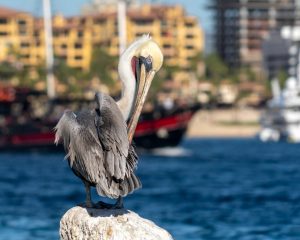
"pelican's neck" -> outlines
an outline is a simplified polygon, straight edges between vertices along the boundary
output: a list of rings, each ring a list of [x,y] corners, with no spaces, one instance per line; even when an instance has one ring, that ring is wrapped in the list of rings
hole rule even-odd
[[[122,82],[122,94],[121,98],[117,103],[118,106],[121,111],[125,121],[127,121],[129,118],[131,114],[134,103],[136,90],[136,82],[135,77],[133,73],[131,65],[131,61],[133,57],[133,53],[130,53],[126,54],[126,52],[121,56],[118,67],[119,75],[119,76]]]
[[[121,99],[117,102],[117,104],[123,115],[125,121],[127,121],[129,118],[133,109],[136,96],[136,81],[132,68],[131,62],[133,57],[134,57],[135,53],[140,46],[147,41],[148,41],[152,38],[148,35],[143,35],[142,37],[131,44],[124,52],[121,56],[120,59],[118,67],[119,76],[123,86]]]

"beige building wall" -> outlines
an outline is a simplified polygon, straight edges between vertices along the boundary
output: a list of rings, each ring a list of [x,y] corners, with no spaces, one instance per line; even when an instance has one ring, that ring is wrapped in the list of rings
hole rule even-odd
[[[159,6],[146,4],[138,8],[132,8],[128,10],[127,17],[127,38],[129,43],[143,34],[148,33],[156,40],[161,47],[165,58],[165,63],[169,65],[177,65],[183,68],[189,68],[191,58],[198,53],[203,51],[204,45],[204,34],[196,18],[191,16],[187,16],[183,8],[179,5],[173,6]],[[104,47],[112,56],[117,56],[119,52],[117,13],[111,9],[110,11],[78,17],[66,18],[61,15],[53,16],[53,45],[55,57],[66,62],[68,66],[85,70],[89,70],[93,49],[97,47]],[[30,14],[0,7],[0,61],[6,60],[11,50],[15,51],[23,64],[29,66],[37,66],[42,64],[45,60],[45,44],[43,23],[42,19],[36,19]]]

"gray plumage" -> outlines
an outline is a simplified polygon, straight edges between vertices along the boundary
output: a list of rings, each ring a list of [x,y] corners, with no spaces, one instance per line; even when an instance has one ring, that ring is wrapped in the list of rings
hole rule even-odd
[[[73,172],[87,184],[96,188],[99,195],[111,198],[117,198],[121,196],[125,196],[141,186],[139,179],[135,176],[134,171],[137,165],[137,156],[134,149],[128,140],[126,124],[120,111],[115,101],[108,95],[96,93],[96,101],[98,108],[91,110],[84,110],[77,113],[70,111],[65,111],[55,128],[56,132],[55,139],[55,143],[62,142],[67,153],[66,157]]]

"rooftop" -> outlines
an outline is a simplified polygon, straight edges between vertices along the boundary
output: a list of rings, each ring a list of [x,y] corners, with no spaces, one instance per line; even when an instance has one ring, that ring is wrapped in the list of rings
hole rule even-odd
[[[25,12],[13,9],[0,6],[0,17],[5,17],[14,16],[22,13],[26,13]]]

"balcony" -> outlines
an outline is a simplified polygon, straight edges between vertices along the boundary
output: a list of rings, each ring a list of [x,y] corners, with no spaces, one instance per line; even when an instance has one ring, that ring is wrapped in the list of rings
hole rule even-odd
[[[5,31],[1,31],[0,29],[0,38],[5,36],[9,36],[10,35],[9,32]]]
[[[191,46],[200,45],[196,43],[200,42],[200,40],[195,38],[196,39],[188,39],[186,38],[184,42],[185,42],[185,45],[190,46]]]
[[[7,24],[3,25],[0,25],[0,31],[3,32],[10,32],[11,30],[11,25],[5,25]]]
[[[187,28],[185,29],[186,35],[191,35],[195,36],[199,30],[198,28]]]
[[[146,26],[133,26],[132,28],[132,32],[136,32],[145,33],[154,32],[155,30],[155,25],[148,25]]]
[[[168,45],[173,45],[175,41],[175,40],[172,36],[168,37],[165,36],[161,38],[161,41],[164,46],[165,44]]]
[[[86,50],[87,49],[75,49],[73,48],[68,51],[72,51],[72,54],[80,56],[84,56],[83,55]]]
[[[162,49],[164,57],[173,57],[176,53],[176,52],[174,48],[164,48]]]

